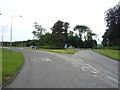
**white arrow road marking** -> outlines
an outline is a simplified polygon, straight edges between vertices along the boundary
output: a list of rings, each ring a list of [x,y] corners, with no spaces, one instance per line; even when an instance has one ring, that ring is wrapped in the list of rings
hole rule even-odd
[[[48,58],[46,58],[47,61],[52,61]]]

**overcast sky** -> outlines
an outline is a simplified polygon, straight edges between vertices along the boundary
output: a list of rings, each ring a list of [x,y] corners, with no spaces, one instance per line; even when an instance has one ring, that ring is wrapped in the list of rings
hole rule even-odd
[[[73,30],[73,27],[77,25],[85,25],[92,29],[93,32],[97,34],[98,34],[100,40],[102,40],[102,36],[104,33],[106,28],[104,19],[105,15],[105,11],[114,6],[118,4],[119,0],[0,0],[0,10],[2,14],[1,16],[0,14],[0,25],[8,25],[8,27],[4,26],[4,41],[10,41],[10,34],[11,16],[17,15],[21,15],[24,17],[19,17],[17,16],[13,18],[13,37],[12,41],[20,41],[24,40],[33,39],[32,31],[34,30],[33,26],[33,22],[37,22],[45,28],[47,29],[47,31],[51,32],[50,28],[54,25],[53,24],[59,20],[61,20],[65,22],[69,22],[70,23],[70,27],[69,30]],[[2,26],[0,26],[0,36],[1,38],[2,36]],[[0,38],[0,42],[2,39]]]

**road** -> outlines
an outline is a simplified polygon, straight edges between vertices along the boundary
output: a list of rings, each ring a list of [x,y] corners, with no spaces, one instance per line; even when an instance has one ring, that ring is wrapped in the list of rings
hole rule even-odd
[[[31,50],[27,50],[15,48],[13,49],[16,50],[23,52],[25,56],[25,62],[20,72],[14,81],[9,85],[5,88],[118,88],[118,62],[116,61],[99,54],[96,53],[89,50],[82,50],[73,55],[68,55],[55,53],[44,51]]]

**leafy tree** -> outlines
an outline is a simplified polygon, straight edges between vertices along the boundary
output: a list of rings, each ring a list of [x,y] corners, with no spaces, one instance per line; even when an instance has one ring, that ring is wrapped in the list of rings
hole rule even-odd
[[[41,39],[40,39],[42,47],[44,45],[52,45],[52,34],[48,32],[46,34],[41,36]]]
[[[39,26],[37,22],[32,23],[35,25],[32,25],[36,28],[35,29],[32,33],[34,36],[34,40],[35,38],[38,39],[40,41],[41,37],[45,32],[47,30],[40,25]],[[38,46],[39,47],[40,42],[38,42],[36,39],[36,43],[35,41],[34,46]]]
[[[76,34],[75,36],[73,31],[69,31],[68,36],[68,44],[69,46],[73,46],[77,48],[79,47],[80,48],[84,47],[83,46],[83,42],[81,38]]]
[[[87,39],[89,40],[93,40],[93,38],[92,37],[97,35],[94,33],[93,34],[91,30],[90,30],[88,31],[87,32]]]
[[[74,30],[74,31],[78,30],[80,38],[82,39],[82,35],[84,32],[84,38],[86,41],[85,32],[89,30],[89,28],[87,26],[83,25],[77,25],[73,28]]]
[[[83,47],[86,48],[96,48],[97,44],[97,41],[95,40],[86,40],[85,42],[84,40],[84,43]]]
[[[116,6],[107,10],[106,13],[105,19],[107,23],[107,29],[102,37],[103,39],[102,44],[105,46],[120,46],[120,6],[118,5],[116,5]]]
[[[80,48],[82,46],[84,48],[92,48],[96,47],[97,43],[96,40],[93,40],[93,36],[97,35],[94,33],[92,33],[92,32],[89,27],[88,27],[84,25],[76,25],[74,28],[75,32],[77,29],[79,32],[80,40],[82,40],[82,35],[84,35],[84,39],[85,41],[84,42],[80,41],[81,42],[82,42],[80,46],[79,44]]]
[[[69,31],[68,36],[73,36],[74,32],[73,31]]]
[[[37,22],[32,23],[34,24],[35,30],[32,32],[34,36],[34,38],[37,38],[39,40],[44,33],[45,33],[46,29],[44,28],[40,25],[39,26]]]
[[[69,23],[67,22],[65,22],[58,20],[53,26],[51,29],[52,31],[52,40],[54,45],[59,47],[62,48],[63,48],[64,44],[67,43],[67,38],[68,34],[67,36],[67,31],[69,27]]]
[[[87,33],[86,37],[88,38],[84,41],[84,48],[95,48],[97,45],[97,41],[95,40],[93,40],[93,36],[96,36],[95,32],[94,34],[90,29],[86,31]]]

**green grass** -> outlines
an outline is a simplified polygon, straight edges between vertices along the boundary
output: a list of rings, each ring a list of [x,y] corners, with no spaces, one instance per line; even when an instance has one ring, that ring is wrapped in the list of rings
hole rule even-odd
[[[3,50],[2,55],[2,77],[3,81],[8,79],[7,78],[11,75],[13,75],[22,64],[23,64],[24,60],[24,56],[21,52],[15,51]]]
[[[78,50],[71,49],[67,49],[65,52],[65,49],[48,49],[48,51],[53,52],[61,53],[66,54],[73,54],[77,52]]]
[[[79,50],[73,49],[67,49],[65,52],[65,49],[46,49],[42,48],[38,49],[34,49],[27,47],[26,49],[26,47],[23,49],[32,50],[41,50],[46,51],[59,53],[66,54],[73,54],[77,52]]]
[[[120,54],[120,51],[116,50],[101,49],[99,51],[98,49],[94,49],[91,51],[94,51],[101,54],[111,58],[116,60],[120,61],[120,58],[118,58],[118,54]]]

